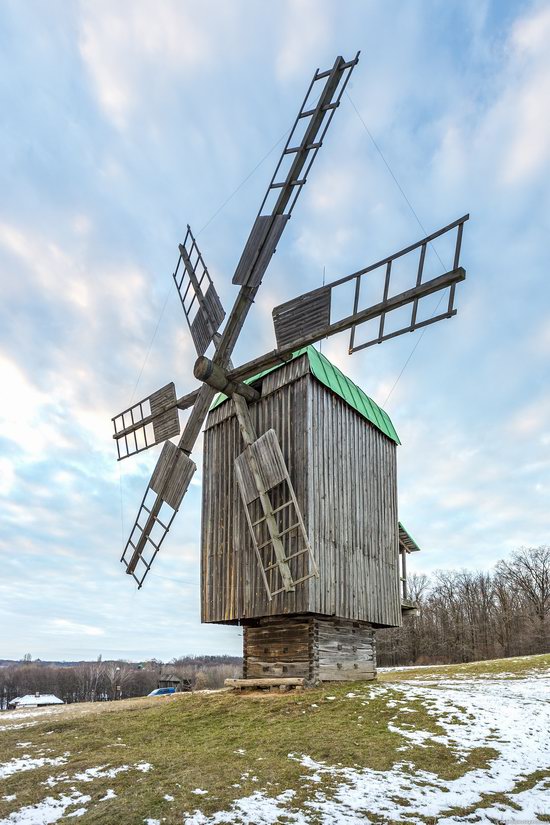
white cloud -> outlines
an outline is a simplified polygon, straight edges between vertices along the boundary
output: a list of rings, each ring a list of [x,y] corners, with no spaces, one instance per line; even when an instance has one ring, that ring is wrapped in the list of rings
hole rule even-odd
[[[495,187],[521,186],[534,181],[547,171],[550,158],[550,120],[547,116],[548,92],[550,85],[550,51],[547,46],[550,36],[550,9],[547,4],[537,4],[522,17],[518,18],[507,35],[505,46],[499,52],[495,44],[493,54],[494,74],[484,85],[470,95],[462,97],[444,116],[442,122],[443,129],[436,171],[441,179],[458,188],[474,175],[487,182],[490,194]]]
[[[302,75],[319,62],[319,53],[327,42],[330,30],[330,22],[331,8],[322,0],[287,0],[279,5],[279,14],[284,22],[280,40],[280,45],[276,63],[278,75],[283,80],[287,80],[293,76]],[[329,67],[319,67],[324,69]]]
[[[52,619],[49,623],[53,632],[57,634],[93,636],[93,637],[102,636],[106,633],[102,628],[65,619],[58,618],[56,619]]]
[[[44,423],[44,412],[50,401],[47,394],[38,390],[18,366],[11,360],[0,353],[0,381],[5,399],[9,399],[9,403],[3,403],[0,407],[0,427],[2,436],[18,446],[23,453],[36,458],[43,456],[54,446],[60,446],[60,438],[53,429]]]
[[[508,150],[504,158],[503,178],[507,182],[514,183],[534,175],[544,167],[550,158],[550,120],[548,116],[548,99],[550,84],[550,52],[548,45],[550,38],[550,6],[542,3],[534,12],[520,19],[513,28],[511,37],[512,61],[517,73],[517,86],[505,95],[500,105],[507,110],[507,117],[513,122]]]
[[[165,143],[166,137],[158,127],[152,114],[162,102],[175,101],[177,106],[185,108],[187,94],[182,98],[182,90],[192,90],[199,81],[199,73],[206,73],[237,56],[243,57],[243,36],[252,24],[243,14],[242,3],[220,3],[215,0],[189,0],[185,4],[175,0],[160,0],[153,5],[147,0],[120,0],[116,5],[106,0],[82,0],[79,21],[79,51],[101,110],[117,129],[124,130],[137,117],[141,118],[141,127],[159,138],[159,144]],[[251,36],[245,43],[250,48],[255,42]],[[172,96],[176,89],[180,97]],[[189,123],[190,130],[197,125]]]
[[[207,16],[199,14],[199,4],[184,4],[170,0],[161,0],[153,5],[147,0],[124,0],[113,5],[109,0],[95,0],[82,5],[80,40],[80,52],[88,70],[100,104],[116,126],[123,127],[135,108],[141,104],[144,87],[153,80],[161,86],[175,73],[193,72],[212,59],[212,46]]]

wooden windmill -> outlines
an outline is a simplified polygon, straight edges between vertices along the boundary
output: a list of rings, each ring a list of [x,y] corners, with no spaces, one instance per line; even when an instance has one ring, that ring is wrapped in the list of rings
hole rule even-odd
[[[398,522],[396,468],[397,435],[387,414],[311,345],[340,331],[351,331],[349,353],[455,315],[455,286],[466,277],[459,258],[465,216],[403,250],[339,280],[302,295],[272,310],[277,348],[235,369],[230,360],[235,344],[358,59],[347,61],[339,56],[331,69],[315,73],[275,170],[232,280],[240,292],[221,332],[225,313],[189,226],[173,275],[198,356],[193,370],[201,388],[177,399],[173,382],[113,418],[119,460],[165,441],[121,560],[140,588],[169,530],[196,468],[190,455],[201,430],[205,425],[201,558],[202,621],[244,625],[244,675],[246,679],[291,678],[301,680],[372,678],[375,671],[373,627],[399,626],[406,601],[406,554],[419,548]],[[433,239],[457,231],[452,269],[437,277],[425,279],[425,255]],[[411,263],[410,287],[392,293],[392,266],[402,259]],[[427,318],[421,315],[424,297],[447,290],[444,311]],[[363,284],[381,272],[380,300],[365,307]],[[388,329],[391,313],[406,306],[411,313],[404,327]],[[337,298],[340,287],[352,287],[353,304],[342,315]],[[376,322],[375,334],[360,343],[357,331],[367,321]],[[192,408],[177,445],[168,440],[180,434],[179,410]]]

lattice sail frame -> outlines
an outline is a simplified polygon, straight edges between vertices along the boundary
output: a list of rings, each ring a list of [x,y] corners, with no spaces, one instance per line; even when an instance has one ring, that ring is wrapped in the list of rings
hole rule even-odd
[[[456,283],[464,278],[464,271],[459,265],[463,228],[470,215],[465,215],[454,222],[417,242],[365,268],[275,307],[273,311],[273,318],[278,350],[287,351],[349,329],[350,335],[349,354],[456,315],[454,300]],[[423,281],[424,269],[427,247],[436,239],[456,229],[457,233],[454,251],[453,266],[450,271],[429,281]],[[416,267],[416,282],[410,289],[396,296],[390,294],[392,262],[419,251],[419,257]],[[382,301],[364,310],[359,309],[363,277],[384,267],[385,271]],[[342,285],[355,281],[353,310],[350,315],[338,320],[331,319],[333,291]],[[417,320],[418,306],[425,296],[449,288],[448,304],[445,311],[424,320]],[[392,332],[385,332],[385,323],[388,313],[411,304],[411,319],[408,325]],[[379,318],[378,335],[363,343],[356,345],[356,330],[360,325],[374,318]]]
[[[293,125],[263,200],[233,277],[232,283],[243,286],[257,287],[260,283],[292,212],[329,127],[359,56],[347,62],[342,59],[330,70],[315,73]],[[289,169],[285,165],[286,159],[290,159]]]
[[[188,225],[183,244],[179,245],[180,255],[173,277],[180,297],[182,306],[198,355],[204,355],[210,344],[214,339],[225,317],[225,313],[193,233]]]
[[[119,461],[136,454],[175,436],[179,435],[180,428],[175,387],[174,382],[170,383],[112,418],[114,433],[113,437],[116,442]]]
[[[195,463],[173,443],[169,441],[165,443],[142,501],[129,538],[121,558],[127,569],[127,573],[131,574],[140,588],[173,522],[196,469]],[[163,502],[157,511],[154,505],[159,496]]]

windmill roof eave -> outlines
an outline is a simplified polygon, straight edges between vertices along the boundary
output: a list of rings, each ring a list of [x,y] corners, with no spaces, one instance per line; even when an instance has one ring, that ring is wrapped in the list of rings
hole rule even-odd
[[[311,345],[293,352],[291,361],[303,355],[307,356],[312,374],[321,383],[341,398],[387,437],[398,445],[401,443],[389,415],[356,384],[316,349]],[[284,363],[265,370],[246,380],[245,383],[252,384],[271,372],[284,367]],[[212,410],[228,400],[226,396],[220,393],[215,399],[211,407]]]
[[[400,521],[399,524],[399,540],[402,545],[406,548],[407,552],[419,552],[421,549]]]

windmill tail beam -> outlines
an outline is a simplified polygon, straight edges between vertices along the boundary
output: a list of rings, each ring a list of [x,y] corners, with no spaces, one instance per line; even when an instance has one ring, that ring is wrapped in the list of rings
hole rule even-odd
[[[258,400],[260,396],[259,392],[248,385],[237,381],[230,380],[227,374],[223,368],[205,356],[197,358],[194,369],[194,377],[229,397],[231,397],[237,394],[249,401],[254,401]]]

